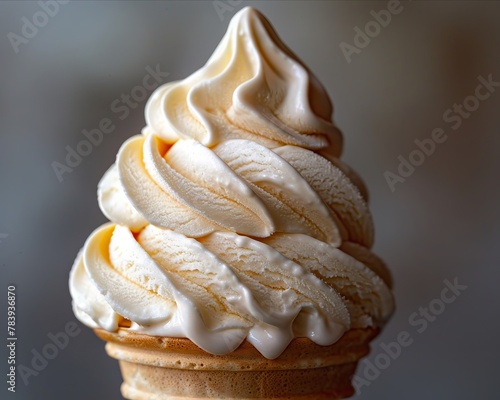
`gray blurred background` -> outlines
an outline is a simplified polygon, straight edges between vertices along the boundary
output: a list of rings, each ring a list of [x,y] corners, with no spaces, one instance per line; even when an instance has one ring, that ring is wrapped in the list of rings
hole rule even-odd
[[[375,19],[371,12],[387,9],[387,2],[299,2],[233,2],[123,2],[71,1],[45,20],[36,1],[0,2],[0,296],[2,376],[6,373],[6,300],[8,283],[17,285],[17,364],[32,368],[33,351],[40,352],[50,341],[48,335],[63,331],[67,323],[74,320],[67,282],[71,263],[90,232],[106,220],[97,207],[96,184],[112,162],[122,142],[144,127],[144,99],[122,121],[110,105],[142,82],[147,66],[169,72],[165,81],[181,79],[203,65],[223,35],[231,17],[238,9],[251,4],[264,12],[284,40],[320,78],[335,103],[334,119],[345,134],[344,158],[367,182],[377,232],[375,251],[385,259],[393,271],[398,310],[383,333],[374,344],[370,362],[384,351],[381,346],[397,339],[406,330],[413,342],[386,366],[371,373],[366,360],[358,368],[358,376],[368,383],[361,387],[360,399],[497,399],[500,391],[498,361],[500,354],[499,248],[500,90],[492,86],[489,98],[475,104],[473,98],[466,101],[475,109],[455,131],[442,114],[474,93],[480,76],[500,82],[500,4],[493,2],[402,2],[389,24],[377,33],[375,24],[367,25],[374,36],[366,46],[346,57],[340,46],[342,42],[353,46],[356,31]],[[8,393],[6,382],[0,386],[0,399],[118,399],[121,378],[117,362],[107,357],[102,343],[90,330],[77,323],[82,331],[35,375],[17,377],[16,394]],[[83,138],[82,129],[95,129],[103,118],[110,118],[116,128],[60,182],[50,165],[55,161],[64,163],[67,145],[74,149]],[[391,191],[384,174],[387,170],[397,174],[399,155],[406,159],[417,148],[414,140],[430,138],[435,128],[441,128],[448,137],[413,173]],[[445,280],[455,280],[468,288],[442,310],[439,299]],[[412,323],[412,314],[432,303],[434,312],[428,326]],[[23,25],[34,18],[40,26],[35,33],[26,28],[22,38]],[[379,365],[387,360],[379,356]]]

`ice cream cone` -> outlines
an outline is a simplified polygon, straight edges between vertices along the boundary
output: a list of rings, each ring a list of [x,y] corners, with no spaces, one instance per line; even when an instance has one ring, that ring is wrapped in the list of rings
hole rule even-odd
[[[202,350],[187,338],[158,337],[139,334],[120,329],[115,333],[95,328],[96,335],[108,342],[106,348],[107,354],[119,361],[124,381],[121,387],[122,394],[126,399],[149,400],[158,399],[181,400],[212,399],[218,398],[231,399],[295,399],[339,399],[349,397],[355,393],[351,383],[358,361],[369,352],[369,342],[377,335],[378,330],[374,328],[352,329],[343,335],[341,339],[331,346],[320,346],[305,338],[295,338],[279,357],[273,360],[266,359],[247,340],[236,350],[225,355],[213,355]]]
[[[395,310],[390,275],[383,262],[371,250],[375,233],[363,184],[339,159],[342,149],[342,136],[331,117],[333,110],[328,94],[313,74],[280,39],[267,19],[258,11],[247,6],[234,16],[226,33],[206,65],[186,78],[157,87],[146,106],[146,128],[122,144],[115,161],[98,185],[99,206],[110,221],[90,234],[70,273],[70,287],[75,315],[105,341],[108,354],[119,361],[123,376],[122,394],[126,398],[183,400],[220,399],[329,400],[349,397],[355,392],[351,383],[358,361],[369,352],[369,344]]]

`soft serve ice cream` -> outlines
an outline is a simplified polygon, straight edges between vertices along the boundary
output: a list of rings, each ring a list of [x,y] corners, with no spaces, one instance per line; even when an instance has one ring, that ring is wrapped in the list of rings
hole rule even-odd
[[[343,138],[331,119],[332,105],[324,89],[307,67],[283,44],[266,19],[254,9],[245,8],[234,17],[226,34],[206,65],[186,79],[164,85],[154,92],[146,106],[146,126],[141,134],[131,138],[122,145],[115,162],[103,177],[98,187],[99,206],[111,222],[93,231],[77,258],[70,275],[70,287],[75,315],[87,326],[112,331],[120,329],[156,336],[186,337],[211,354],[223,354],[233,351],[246,339],[267,358],[276,358],[295,337],[306,337],[321,345],[333,345],[348,329],[381,325],[392,314],[393,306],[389,275],[382,261],[370,251],[373,241],[373,226],[366,200],[366,191],[360,179],[339,159]]]

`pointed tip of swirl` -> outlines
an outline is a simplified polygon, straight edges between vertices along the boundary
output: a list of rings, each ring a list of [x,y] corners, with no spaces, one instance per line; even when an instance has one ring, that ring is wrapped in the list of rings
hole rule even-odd
[[[170,143],[180,138],[192,138],[210,147],[228,139],[249,139],[271,148],[287,144],[300,146],[313,150],[330,149],[335,156],[340,155],[342,144],[341,134],[332,121],[332,104],[326,91],[315,76],[304,64],[281,40],[269,21],[258,11],[251,7],[245,7],[234,16],[225,35],[206,64],[184,80],[165,85],[156,90],[146,108],[146,119],[151,126],[149,130]]]

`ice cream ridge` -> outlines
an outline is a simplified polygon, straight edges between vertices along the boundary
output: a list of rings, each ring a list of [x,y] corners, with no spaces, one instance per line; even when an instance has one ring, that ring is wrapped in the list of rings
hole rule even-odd
[[[340,160],[343,136],[332,121],[332,105],[324,88],[313,74],[280,39],[267,20],[254,8],[244,8],[233,17],[226,34],[206,64],[187,78],[160,86],[150,97],[145,112],[147,126],[121,146],[115,161],[98,185],[99,208],[111,222],[96,229],[87,240],[70,272],[70,288],[75,316],[87,326],[113,332],[120,330],[153,336],[186,338],[208,353],[221,355],[233,352],[246,340],[268,359],[276,359],[295,338],[307,338],[321,346],[333,345],[350,329],[383,326],[394,309],[390,275],[385,265],[371,250],[374,231],[365,188],[360,178]]]

